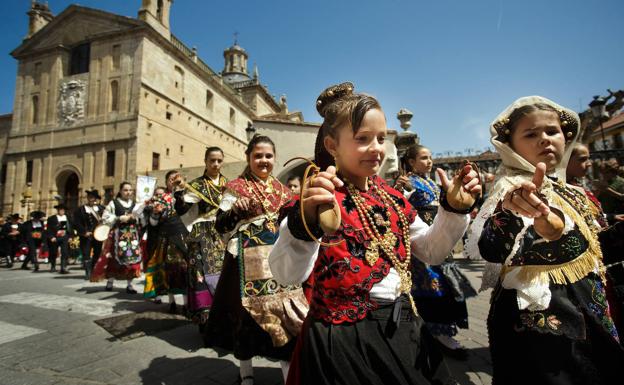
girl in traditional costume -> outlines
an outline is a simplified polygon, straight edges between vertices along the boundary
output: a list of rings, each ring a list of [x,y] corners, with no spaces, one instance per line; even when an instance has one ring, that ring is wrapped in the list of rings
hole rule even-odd
[[[91,277],[91,282],[97,282],[107,278],[106,291],[112,291],[114,279],[127,280],[126,294],[137,294],[132,285],[133,279],[139,277],[141,273],[142,252],[140,245],[140,227],[135,202],[133,198],[133,186],[128,182],[122,182],[119,187],[119,191],[116,197],[107,205],[102,217],[103,223],[111,228],[108,238],[104,243],[101,254],[94,267]]]
[[[467,351],[454,337],[460,328],[468,329],[468,319],[466,299],[477,294],[467,279],[453,261],[453,256],[450,252],[445,261],[439,265],[431,265],[424,263],[417,259],[412,260],[412,279],[413,283],[412,292],[419,313],[425,321],[429,330],[442,346],[443,351],[456,358],[461,359],[467,359]],[[399,191],[403,191],[408,200],[417,211],[419,217],[427,224],[431,225],[438,211],[441,188],[430,176],[433,163],[430,150],[423,146],[416,144],[408,148],[402,160],[402,168],[409,171],[406,175],[400,176],[395,185]]]
[[[565,183],[566,164],[579,134],[580,121],[576,113],[542,97],[533,96],[519,99],[504,110],[490,126],[491,140],[502,160],[495,185],[473,224],[471,236],[467,243],[472,256],[480,255],[488,261],[484,275],[484,288],[494,287],[488,321],[488,325],[494,384],[612,384],[621,376],[624,356],[605,296],[602,255],[597,235],[600,230],[586,194],[580,189]]]
[[[177,307],[175,299],[175,294],[182,294],[185,306],[187,302],[186,296],[187,284],[187,263],[185,257],[187,249],[184,240],[187,231],[176,212],[174,208],[173,183],[179,173],[175,170],[171,170],[165,176],[167,188],[157,189],[146,211],[148,226],[148,253],[150,257],[145,268],[145,284],[144,297],[149,298],[157,298],[162,295],[168,295],[170,307],[169,311],[173,314],[177,312]]]
[[[316,162],[322,171],[304,181],[301,197],[280,227],[280,237],[270,256],[270,266],[275,278],[283,284],[301,283],[313,274],[312,301],[291,362],[288,384],[442,384],[455,383],[430,333],[425,327],[410,293],[412,285],[410,267],[412,258],[418,258],[429,264],[441,264],[468,226],[470,204],[458,211],[457,197],[461,188],[467,203],[475,201],[470,194],[479,194],[480,188],[476,172],[468,165],[450,183],[443,171],[439,170],[443,188],[438,214],[430,227],[420,219],[403,194],[389,186],[377,173],[385,156],[386,121],[378,101],[369,95],[353,93],[352,83],[344,83],[325,90],[317,99],[317,108],[324,120],[317,137],[315,155]],[[341,220],[336,232],[322,231],[317,216],[318,208],[339,208]],[[320,238],[322,246],[315,241]]]
[[[188,266],[187,276],[188,294],[188,306],[187,310],[189,318],[200,325],[200,331],[205,326],[223,263],[225,245],[221,236],[215,228],[216,215],[227,180],[220,172],[224,158],[223,151],[218,147],[208,147],[205,152],[205,170],[203,175],[187,183],[179,175],[172,182],[181,189],[175,193],[175,208],[182,221],[189,233],[186,237],[186,259]]]
[[[275,158],[275,147],[271,139],[257,134],[250,142],[246,151],[248,166],[240,177],[228,183],[217,216],[216,229],[229,238],[223,269],[218,285],[205,336],[207,346],[231,351],[240,361],[240,375],[242,384],[253,384],[252,357],[259,356],[280,360],[285,375],[294,345],[308,308],[307,302],[299,285],[280,285],[274,279],[268,264],[268,256],[278,236],[279,218],[291,200],[291,191],[271,175]]]

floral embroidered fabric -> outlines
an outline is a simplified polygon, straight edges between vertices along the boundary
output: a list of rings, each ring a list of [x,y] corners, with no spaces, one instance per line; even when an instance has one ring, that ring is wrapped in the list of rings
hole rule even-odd
[[[333,246],[321,246],[312,274],[314,283],[310,313],[314,317],[330,323],[338,324],[346,322],[355,322],[364,318],[370,310],[377,308],[377,303],[371,299],[369,293],[373,285],[381,281],[389,272],[392,264],[383,252],[372,267],[365,260],[366,249],[370,246],[370,240],[358,215],[355,203],[345,187],[336,189],[335,196],[341,211],[342,223],[337,232],[330,236],[323,236],[323,241],[329,243],[341,242]],[[397,235],[395,247],[396,254],[402,262],[406,257],[402,232],[399,226],[399,218],[394,209],[383,204],[383,199],[370,188],[366,191],[359,194],[372,209],[372,216],[377,224],[390,223],[389,227],[382,225],[377,226],[379,232],[382,236],[389,230]],[[381,178],[374,176],[369,179],[369,183],[375,183],[377,187],[386,191],[403,211],[410,224],[414,221],[416,212],[401,194],[387,185]],[[289,215],[289,227],[302,227],[301,219],[294,209]],[[305,234],[300,231],[295,231],[294,234]],[[306,234],[303,239],[310,239]]]

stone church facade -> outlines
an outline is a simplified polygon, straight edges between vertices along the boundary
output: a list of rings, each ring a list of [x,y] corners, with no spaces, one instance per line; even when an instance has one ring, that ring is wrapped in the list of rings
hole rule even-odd
[[[171,33],[169,21],[173,0],[143,0],[136,19],[73,4],[54,17],[46,3],[34,0],[29,11],[29,34],[11,54],[18,61],[13,114],[0,115],[0,214],[21,213],[24,217],[35,208],[49,213],[60,198],[72,209],[81,203],[86,189],[95,188],[103,193],[105,202],[111,199],[122,181],[135,182],[137,174],[157,176],[161,184],[166,170],[179,168],[189,179],[202,174],[205,147],[217,145],[225,151],[225,176],[236,177],[244,167],[246,143],[253,133],[269,135],[277,146],[277,159],[273,174],[284,182],[290,174],[301,174],[307,163],[301,159],[284,167],[284,162],[293,157],[313,157],[315,138],[320,124],[304,122],[301,112],[289,112],[285,95],[277,101],[260,82],[257,67],[248,72],[248,53],[236,43],[223,52],[224,68],[217,73],[199,58],[196,49],[188,47]],[[395,131],[390,129],[386,147],[387,159],[380,174],[386,176],[396,169]]]
[[[247,68],[248,54],[236,43],[224,52],[225,67],[221,73],[215,72],[198,57],[196,50],[187,47],[170,32],[169,24],[172,0],[143,0],[136,19],[73,4],[54,17],[45,3],[33,2],[29,15],[29,34],[11,54],[18,62],[14,107],[10,125],[4,124],[0,129],[5,144],[2,159],[2,213],[24,212],[31,208],[49,212],[59,196],[71,206],[77,206],[86,189],[94,187],[111,197],[122,180],[134,181],[137,175],[165,169],[202,166],[206,146],[219,145],[225,152],[226,162],[243,162],[248,133],[246,129],[259,117],[287,124],[302,122],[301,113],[288,113],[284,100],[277,102],[259,81],[256,68],[249,76]],[[28,200],[26,209],[21,201],[27,189]]]

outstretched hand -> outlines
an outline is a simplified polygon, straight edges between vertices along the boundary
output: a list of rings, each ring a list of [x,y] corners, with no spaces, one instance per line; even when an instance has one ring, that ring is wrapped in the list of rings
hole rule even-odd
[[[519,185],[514,186],[505,196],[503,200],[502,207],[525,217],[534,218],[534,230],[543,238],[550,241],[559,239],[563,233],[564,227],[564,222],[563,215],[557,210],[552,210],[539,192],[542,186],[545,177],[546,167],[544,163],[541,162],[537,164],[535,172],[531,182],[524,182]]]
[[[544,163],[541,162],[537,164],[535,172],[531,182],[524,182],[519,185],[514,186],[511,190],[507,192],[503,200],[502,208],[515,212],[522,216],[530,218],[537,218],[543,215],[547,216],[550,212],[549,206],[539,197],[538,192],[541,189],[545,175],[546,167]]]
[[[449,180],[444,170],[439,168],[435,170],[440,180],[442,187],[446,193],[448,204],[456,210],[465,210],[471,207],[479,196],[481,195],[482,189],[477,171],[469,164],[466,164],[459,173]]]

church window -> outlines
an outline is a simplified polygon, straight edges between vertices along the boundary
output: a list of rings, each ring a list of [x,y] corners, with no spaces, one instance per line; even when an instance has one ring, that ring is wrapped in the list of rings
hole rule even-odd
[[[155,153],[152,153],[152,170],[159,170],[160,162],[160,155],[161,154],[153,152]]]
[[[230,108],[230,117],[229,115],[230,121],[230,125],[233,126],[235,125],[236,115],[235,110],[232,108]]]
[[[166,118],[167,120],[171,120],[172,118],[172,113],[170,112],[166,112]]]
[[[166,156],[169,156],[170,154],[170,149],[168,148],[166,148]]]
[[[161,23],[163,20],[163,0],[158,0],[157,3],[157,18]]]
[[[106,156],[106,176],[109,177],[114,176],[115,168],[115,151],[107,151]]]
[[[35,86],[40,84],[41,80],[41,71],[42,63],[40,62],[38,62],[34,64],[33,80]]]
[[[209,90],[206,90],[206,107],[208,110],[212,110],[213,106],[213,101],[214,97],[213,93]]]
[[[33,95],[35,96],[32,96],[32,124],[37,124],[39,119],[39,98],[37,95]]]
[[[175,76],[174,84],[175,88],[180,90],[181,91],[183,96],[184,90],[184,71],[178,66],[174,66]]]
[[[121,51],[121,45],[117,44],[112,46],[112,69],[117,71],[120,67]]]
[[[32,183],[33,177],[33,162],[32,160],[28,160],[26,164],[26,183]]]
[[[184,151],[184,146],[182,145],[180,145],[180,153],[183,153]]]
[[[119,109],[119,84],[117,80],[112,80],[110,86],[110,111],[118,111]]]
[[[70,70],[69,75],[72,75],[89,72],[90,52],[90,43],[85,43],[75,47],[71,49],[70,60]]]

